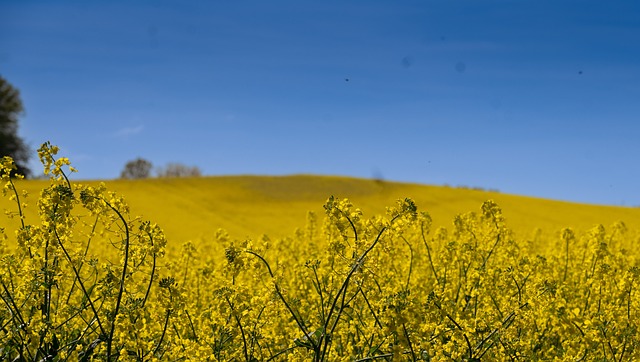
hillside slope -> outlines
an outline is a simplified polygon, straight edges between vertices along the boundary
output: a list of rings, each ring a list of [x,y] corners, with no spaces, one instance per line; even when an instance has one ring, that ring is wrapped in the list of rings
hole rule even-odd
[[[218,228],[226,229],[233,238],[257,237],[263,233],[273,237],[289,236],[296,228],[304,226],[307,212],[312,210],[321,217],[325,200],[331,195],[341,198],[347,197],[368,216],[384,213],[385,207],[393,205],[397,199],[408,197],[414,199],[419,209],[430,213],[436,226],[449,226],[456,214],[472,211],[478,211],[482,202],[493,198],[502,208],[508,225],[523,236],[527,236],[537,228],[552,233],[566,226],[582,230],[600,223],[607,226],[616,221],[623,221],[631,228],[637,229],[640,225],[640,208],[628,208],[579,204],[474,190],[341,177],[296,175],[292,176],[231,176],[178,179],[114,180],[105,182],[108,189],[124,196],[130,206],[132,215],[139,215],[160,225],[170,239],[180,242],[201,237],[212,237]],[[27,216],[34,220],[36,208],[35,201],[39,192],[49,182],[34,180],[18,182],[18,188],[29,191]],[[15,206],[5,197],[0,200],[0,210],[15,210]],[[0,226],[16,227],[17,220],[8,221],[4,216],[0,221]],[[98,180],[78,183],[99,184]]]

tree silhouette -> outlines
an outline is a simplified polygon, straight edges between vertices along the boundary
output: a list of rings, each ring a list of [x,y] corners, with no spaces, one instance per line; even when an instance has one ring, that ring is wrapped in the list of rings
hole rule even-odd
[[[202,175],[200,169],[196,166],[187,166],[183,164],[177,163],[169,163],[163,168],[157,170],[158,177],[174,178],[181,177],[198,177]]]
[[[127,179],[137,179],[148,178],[151,176],[152,164],[151,162],[145,159],[141,158],[137,158],[137,159],[127,162],[122,172],[121,173],[120,178]]]
[[[17,167],[17,173],[21,174],[27,177],[31,175],[31,172],[27,165],[30,155],[30,150],[24,142],[18,135],[18,118],[24,111],[23,105],[20,96],[19,91],[0,75],[0,157],[8,156],[12,157]]]

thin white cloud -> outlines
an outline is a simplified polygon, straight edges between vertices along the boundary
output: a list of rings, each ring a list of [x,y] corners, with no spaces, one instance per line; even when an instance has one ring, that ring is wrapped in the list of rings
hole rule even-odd
[[[115,136],[121,138],[127,138],[135,135],[140,133],[144,130],[144,126],[142,125],[137,125],[139,126],[131,127],[125,127],[119,130],[115,133]]]

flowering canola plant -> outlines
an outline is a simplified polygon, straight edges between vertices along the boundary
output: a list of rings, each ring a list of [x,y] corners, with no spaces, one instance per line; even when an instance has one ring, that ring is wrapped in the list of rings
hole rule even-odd
[[[0,230],[0,360],[17,361],[431,361],[529,360],[616,361],[640,359],[640,318],[638,233],[619,222],[607,228],[599,225],[584,231],[565,228],[552,237],[518,238],[508,227],[499,205],[486,200],[478,211],[456,215],[450,228],[431,228],[432,218],[410,199],[400,200],[383,215],[368,217],[348,200],[329,197],[324,206],[324,218],[309,212],[306,225],[288,237],[274,240],[265,235],[257,240],[236,240],[221,229],[209,238],[184,242],[180,248],[170,249],[159,225],[132,215],[126,201],[103,186],[92,187],[70,182],[66,173],[75,171],[67,158],[57,157],[58,148],[46,142],[38,152],[50,181],[34,203],[40,219],[30,220],[24,214],[30,196],[17,190],[11,175],[16,165],[6,156],[0,164],[4,195],[15,202],[15,208],[5,213],[15,221],[16,231]]]

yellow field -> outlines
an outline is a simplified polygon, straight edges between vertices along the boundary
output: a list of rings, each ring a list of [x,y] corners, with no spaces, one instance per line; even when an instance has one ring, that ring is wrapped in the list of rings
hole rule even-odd
[[[322,205],[329,196],[349,199],[369,216],[384,214],[386,206],[394,204],[397,199],[411,197],[421,210],[431,213],[435,226],[450,226],[455,215],[477,210],[484,201],[492,199],[502,208],[509,227],[516,231],[523,237],[527,237],[537,228],[546,233],[558,232],[562,227],[572,227],[582,231],[597,224],[609,225],[616,221],[623,221],[632,229],[640,228],[640,208],[601,206],[573,203],[466,189],[391,182],[378,182],[373,180],[339,177],[302,175],[277,177],[261,176],[232,176],[179,179],[113,180],[106,181],[108,189],[122,195],[131,206],[131,213],[156,222],[163,228],[170,243],[181,243],[188,240],[213,236],[218,228],[224,228],[233,238],[257,237],[264,234],[274,237],[283,237],[291,234],[297,228],[305,226],[307,211],[323,214]],[[28,191],[31,199],[36,199],[41,189],[47,185],[48,181],[17,181],[16,188]],[[0,210],[14,209],[14,203],[3,197],[0,201]],[[30,218],[37,214],[33,205],[25,211]],[[99,185],[98,181],[78,181],[78,183],[94,186]],[[5,220],[0,220],[0,226],[4,226]]]
[[[5,194],[0,204],[7,212],[0,225],[0,360],[95,361],[471,361],[489,360],[620,361],[640,359],[640,250],[640,209],[591,206],[478,191],[337,177],[301,176],[279,177],[226,177],[129,181],[71,182],[67,179],[69,160],[56,157],[57,148],[46,143],[39,150],[49,181],[19,181],[8,177],[15,166],[10,158],[1,159],[0,172]]]

